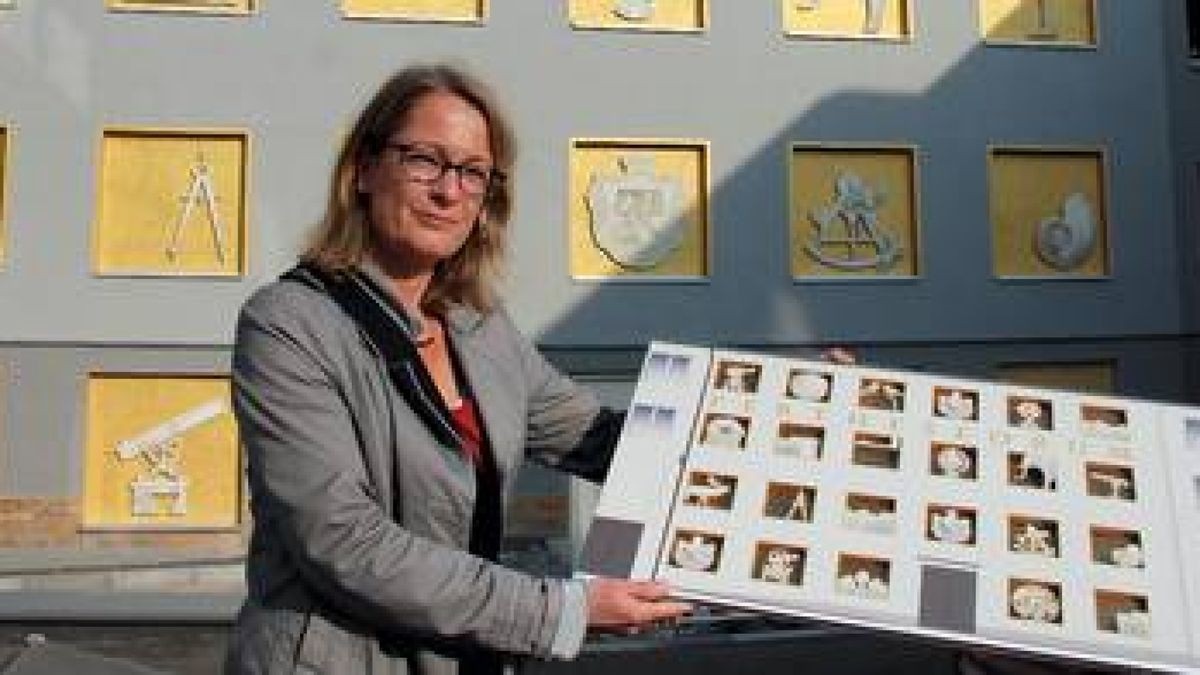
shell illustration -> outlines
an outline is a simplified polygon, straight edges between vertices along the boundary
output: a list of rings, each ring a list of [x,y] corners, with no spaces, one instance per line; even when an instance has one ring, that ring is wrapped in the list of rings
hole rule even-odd
[[[1097,226],[1092,207],[1085,195],[1076,192],[1066,198],[1061,216],[1053,216],[1042,220],[1035,229],[1035,249],[1038,256],[1044,263],[1060,271],[1070,271],[1082,265],[1093,253],[1096,243]]]

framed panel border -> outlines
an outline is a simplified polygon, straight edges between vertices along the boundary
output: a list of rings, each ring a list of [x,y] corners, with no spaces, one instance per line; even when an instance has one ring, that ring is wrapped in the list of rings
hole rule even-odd
[[[12,169],[11,165],[13,138],[13,126],[4,120],[0,118],[0,272],[5,272],[9,268],[10,240],[9,213],[12,193],[10,187]]]
[[[920,167],[921,151],[919,144],[909,143],[857,141],[794,141],[787,145],[785,158],[787,170],[787,267],[789,276],[793,284],[872,284],[876,283],[901,284],[919,282],[924,276],[922,211]],[[905,154],[908,160],[910,177],[908,188],[912,204],[910,229],[909,233],[913,250],[909,254],[913,259],[913,272],[908,274],[815,275],[797,276],[792,269],[791,257],[797,243],[794,239],[794,212],[797,199],[794,157],[797,152],[812,152],[829,151],[836,152]]]
[[[246,127],[195,127],[120,125],[111,125],[102,127],[97,140],[95,179],[95,211],[90,234],[90,274],[102,278],[239,279],[247,276],[249,260],[250,199],[252,182],[252,134]],[[157,138],[168,137],[237,138],[243,145],[241,160],[241,206],[240,221],[231,233],[238,244],[235,272],[226,273],[208,272],[171,272],[160,270],[144,270],[130,269],[105,272],[100,257],[100,238],[105,199],[104,178],[104,148],[106,139],[118,136],[134,137],[139,136]]]
[[[1077,282],[1100,282],[1113,280],[1115,261],[1112,239],[1113,226],[1111,220],[1111,162],[1110,151],[1107,146],[1096,144],[1006,144],[989,143],[986,150],[987,174],[989,258],[992,279],[1006,283]],[[997,270],[997,226],[993,219],[992,209],[995,203],[993,191],[994,169],[994,157],[999,154],[1040,156],[1055,155],[1088,155],[1097,158],[1100,175],[1098,183],[1104,235],[1104,248],[1102,252],[1105,274],[1079,274],[1075,273],[1022,275],[1016,274],[1000,274]]]
[[[711,173],[711,143],[708,139],[690,138],[639,137],[574,137],[569,140],[567,168],[566,257],[569,276],[575,282],[594,284],[706,284],[711,282],[713,271],[713,238]],[[704,203],[698,225],[703,235],[703,273],[698,275],[672,274],[656,274],[645,272],[636,272],[625,275],[598,275],[576,274],[572,269],[571,232],[575,226],[571,219],[574,165],[571,159],[577,151],[590,147],[600,148],[663,149],[690,149],[698,152],[700,156],[696,188]]]
[[[193,4],[181,1],[171,2],[148,2],[144,0],[105,0],[105,7],[108,12],[139,12],[162,14],[179,14],[225,16],[248,16],[258,13],[260,0],[239,0],[235,2],[225,3],[235,6],[228,6]]]
[[[1007,38],[988,37],[984,24],[984,11],[983,4],[989,0],[975,0],[974,5],[976,16],[976,23],[979,39],[983,45],[993,47],[1005,47],[1072,50],[1085,51],[1097,51],[1100,46],[1101,25],[1099,18],[1099,8],[1096,0],[1087,0],[1091,37],[1091,41],[1061,40],[1057,39]]]
[[[612,24],[575,19],[571,17],[573,11],[571,5],[577,0],[567,0],[568,22],[572,29],[590,31],[615,31],[637,33],[699,34],[708,32],[711,25],[710,0],[692,0],[695,4],[696,26],[671,25],[664,23],[650,23],[642,24],[631,22],[623,24],[617,23]]]
[[[355,21],[366,21],[437,24],[448,24],[468,26],[481,26],[487,23],[490,11],[490,0],[474,0],[476,8],[473,16],[442,16],[412,13],[401,10],[389,11],[364,11],[348,9],[346,0],[339,0],[339,10],[343,19]]]
[[[910,44],[915,41],[915,16],[913,8],[913,0],[898,0],[905,4],[901,14],[904,22],[903,31],[896,34],[876,34],[860,31],[830,31],[792,30],[787,27],[787,13],[789,5],[794,5],[794,0],[779,0],[781,12],[780,17],[783,34],[787,39],[807,40],[856,41]]]
[[[245,478],[245,452],[235,430],[235,463],[236,479],[233,483],[234,495],[234,507],[231,513],[232,521],[226,524],[204,523],[191,524],[147,523],[117,523],[89,522],[87,510],[87,484],[92,424],[89,387],[92,381],[106,378],[149,379],[193,379],[224,380],[232,384],[230,372],[211,370],[164,370],[160,371],[131,369],[109,370],[88,369],[83,372],[79,384],[82,401],[81,430],[80,441],[82,448],[79,467],[80,476],[79,509],[77,531],[81,534],[96,534],[125,532],[138,533],[205,533],[235,533],[243,530],[247,522],[248,513],[247,486]],[[226,412],[232,416],[232,405]]]

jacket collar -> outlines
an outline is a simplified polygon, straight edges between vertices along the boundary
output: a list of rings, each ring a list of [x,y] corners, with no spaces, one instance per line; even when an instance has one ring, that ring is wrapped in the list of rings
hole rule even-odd
[[[391,282],[377,262],[369,256],[364,256],[358,266],[358,271],[376,285],[385,291],[389,300],[414,336],[420,334],[420,319],[412,316],[395,296],[391,289]],[[466,336],[473,332],[482,322],[484,317],[478,310],[463,304],[454,304],[448,310],[444,319],[447,327],[458,336]]]

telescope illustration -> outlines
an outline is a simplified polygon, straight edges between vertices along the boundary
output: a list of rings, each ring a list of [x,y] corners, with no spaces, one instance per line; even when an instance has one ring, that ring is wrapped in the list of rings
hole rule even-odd
[[[133,516],[154,515],[158,510],[156,506],[161,498],[169,501],[170,505],[168,513],[172,515],[185,515],[187,510],[187,480],[180,471],[180,441],[183,434],[216,418],[226,411],[224,399],[216,398],[184,412],[133,437],[117,442],[115,451],[120,461],[131,461],[140,459],[145,462],[144,470],[130,482]]]

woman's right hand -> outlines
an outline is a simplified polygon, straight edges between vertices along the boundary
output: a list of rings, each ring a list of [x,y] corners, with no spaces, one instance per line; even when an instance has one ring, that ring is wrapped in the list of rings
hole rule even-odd
[[[691,611],[691,604],[672,600],[669,587],[662,582],[618,579],[598,577],[587,582],[588,626],[591,630],[632,634],[657,625],[670,624]]]

